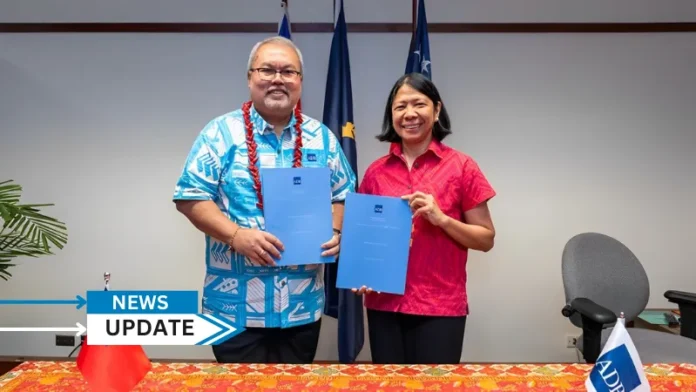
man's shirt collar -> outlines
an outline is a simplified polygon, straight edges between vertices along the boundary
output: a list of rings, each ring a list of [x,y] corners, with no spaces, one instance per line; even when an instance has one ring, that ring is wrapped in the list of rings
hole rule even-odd
[[[250,117],[251,121],[254,126],[254,131],[262,135],[271,133],[275,133],[274,127],[265,120],[255,108],[253,104],[250,110]],[[284,127],[283,131],[293,128],[296,122],[295,116],[291,115],[289,123]]]

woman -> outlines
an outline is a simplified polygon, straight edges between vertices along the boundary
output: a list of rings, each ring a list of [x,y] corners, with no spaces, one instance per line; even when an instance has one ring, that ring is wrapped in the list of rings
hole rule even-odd
[[[383,129],[377,140],[391,143],[389,153],[372,163],[367,169],[358,193],[398,197],[408,200],[414,214],[412,240],[404,295],[378,293],[364,287],[353,292],[364,294],[369,326],[369,336],[373,362],[380,364],[455,364],[460,362],[466,319],[469,312],[466,291],[467,249],[487,251],[493,247],[495,232],[487,204],[495,193],[476,163],[471,157],[441,143],[450,132],[450,121],[435,84],[419,73],[403,75],[395,84],[390,93],[384,114]]]

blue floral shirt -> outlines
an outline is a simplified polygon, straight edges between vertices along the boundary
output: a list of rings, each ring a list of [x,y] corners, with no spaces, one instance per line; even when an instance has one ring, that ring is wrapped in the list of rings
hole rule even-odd
[[[323,265],[272,267],[256,265],[247,258],[231,250],[229,245],[205,234],[205,250],[206,272],[203,293],[203,312],[225,317],[235,326],[246,327],[287,328],[320,320],[324,305]],[[248,159],[243,116],[240,109],[213,119],[202,129],[188,155],[181,175],[175,187],[173,200],[212,200],[228,218],[242,227],[264,230],[263,212],[256,206],[257,200],[248,166]],[[332,201],[343,201],[348,193],[355,190],[356,178],[334,134],[321,122],[303,114],[302,134],[303,142],[302,167],[329,167],[332,172]],[[278,138],[271,126],[252,107],[250,117],[254,127],[259,167],[292,167],[295,140],[294,116]]]

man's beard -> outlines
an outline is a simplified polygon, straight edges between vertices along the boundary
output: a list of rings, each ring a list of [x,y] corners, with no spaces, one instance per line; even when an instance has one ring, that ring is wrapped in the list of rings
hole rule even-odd
[[[264,99],[264,103],[267,108],[273,110],[284,110],[291,109],[291,103],[290,98],[287,94],[280,97],[274,97],[268,94]]]
[[[284,110],[290,109],[290,95],[287,91],[281,90],[283,94],[279,96],[275,95],[270,91],[264,98],[263,102],[266,106],[268,108],[272,110],[281,110],[286,109]]]

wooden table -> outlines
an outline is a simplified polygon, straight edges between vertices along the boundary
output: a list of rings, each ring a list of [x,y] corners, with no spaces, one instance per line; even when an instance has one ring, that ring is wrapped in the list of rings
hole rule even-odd
[[[153,363],[152,369],[145,379],[136,387],[135,391],[319,391],[406,391],[410,390],[457,391],[586,391],[584,383],[591,369],[589,364],[470,364],[433,366],[429,365],[396,366],[392,365],[276,365],[245,364],[223,365],[212,363]],[[0,390],[4,392],[25,391],[89,391],[88,386],[73,361],[57,362],[48,361],[34,362],[24,362],[0,378]],[[645,366],[645,371],[653,391],[696,391],[696,365],[680,364],[656,364]]]

